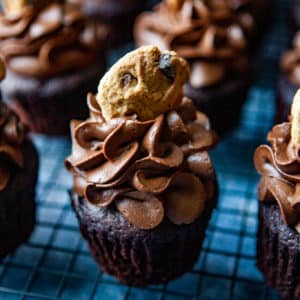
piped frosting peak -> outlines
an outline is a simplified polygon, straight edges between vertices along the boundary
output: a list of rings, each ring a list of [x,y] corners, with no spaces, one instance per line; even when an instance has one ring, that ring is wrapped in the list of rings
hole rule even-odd
[[[273,127],[272,131],[268,135],[268,140],[272,146],[262,145],[257,148],[254,157],[254,162],[257,170],[262,175],[259,186],[259,197],[261,201],[272,202],[276,200],[280,208],[283,220],[286,224],[295,228],[300,234],[300,145],[300,90],[298,90],[292,105],[290,121]]]
[[[197,111],[191,100],[182,95],[183,84],[188,75],[187,63],[173,52],[165,51],[161,52],[157,47],[152,46],[141,48],[127,55],[117,63],[102,79],[97,96],[88,94],[88,105],[90,112],[90,118],[84,122],[76,121],[71,122],[72,136],[72,153],[66,160],[66,168],[72,172],[74,180],[74,192],[83,197],[92,205],[100,207],[113,207],[126,218],[128,222],[141,229],[152,229],[158,226],[165,217],[175,225],[189,224],[196,220],[204,210],[206,202],[216,197],[216,178],[208,152],[217,142],[216,135],[210,129],[209,121],[205,115]]]

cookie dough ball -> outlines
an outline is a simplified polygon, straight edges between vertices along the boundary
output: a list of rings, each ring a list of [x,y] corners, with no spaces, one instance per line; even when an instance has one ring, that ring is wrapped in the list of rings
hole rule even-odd
[[[189,76],[189,70],[187,62],[172,51],[161,51],[155,46],[145,46],[127,54],[114,65],[104,76],[100,82],[98,89],[97,100],[102,110],[103,116],[107,122],[114,118],[132,115],[136,114],[141,121],[150,120],[167,111],[176,107],[179,103],[183,95],[183,86]]]

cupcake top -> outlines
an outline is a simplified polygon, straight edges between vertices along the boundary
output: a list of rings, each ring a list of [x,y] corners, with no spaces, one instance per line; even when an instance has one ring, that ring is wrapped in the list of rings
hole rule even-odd
[[[95,62],[99,55],[100,51],[107,34],[107,28],[103,25],[97,25],[86,18],[80,10],[62,0],[49,1],[45,0],[34,1],[30,0],[3,0],[4,12],[0,17],[0,54],[4,59],[9,70],[20,75],[41,78],[45,78],[77,70],[79,71],[84,68]]]
[[[74,175],[74,192],[86,198],[90,204],[100,207],[110,207],[117,210],[126,218],[128,222],[141,229],[152,229],[159,225],[165,217],[174,224],[190,224],[202,214],[206,203],[216,195],[216,182],[215,173],[207,151],[216,144],[216,136],[209,128],[209,122],[206,116],[196,110],[191,100],[185,98],[182,94],[183,85],[188,75],[187,63],[174,52],[165,51],[161,52],[157,47],[148,46],[129,53],[113,66],[100,82],[97,96],[88,94],[88,105],[90,112],[90,118],[84,122],[71,121],[73,147],[71,156],[66,159],[66,166]]]
[[[300,157],[300,90],[298,90],[292,105],[290,121],[273,127],[267,138],[271,145],[262,145],[257,148],[254,157],[254,161],[256,169],[262,175],[259,185],[259,200],[266,202],[272,202],[277,201],[281,211],[282,218],[284,223],[292,227],[300,233]]]
[[[282,55],[281,60],[281,70],[287,75],[291,82],[295,84],[296,86],[300,86],[300,31],[298,31],[295,36],[293,40],[293,48],[287,51]]]
[[[248,8],[251,4],[250,0],[242,0],[238,1],[228,0],[165,0],[155,7],[153,12],[147,12],[138,17],[135,27],[135,38],[138,45],[154,44],[163,49],[171,49],[177,52],[181,56],[188,60],[191,65],[191,69],[190,84],[195,88],[199,88],[213,85],[221,81],[227,76],[233,72],[241,72],[248,68],[247,56],[248,48],[248,40],[254,33],[256,28],[254,19]]]
[[[25,129],[17,116],[11,111],[8,108],[3,102],[0,102],[0,191],[3,191],[7,186],[16,168],[23,168],[23,154],[21,148],[25,138]],[[0,80],[2,80],[5,73],[4,65],[0,60]]]

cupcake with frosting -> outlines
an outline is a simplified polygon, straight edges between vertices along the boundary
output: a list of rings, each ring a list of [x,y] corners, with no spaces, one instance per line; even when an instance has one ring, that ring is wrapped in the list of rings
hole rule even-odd
[[[3,0],[4,11],[0,17],[0,55],[4,58],[7,69],[6,79],[1,83],[1,89],[4,100],[19,114],[22,119],[34,131],[47,134],[67,134],[69,121],[73,118],[84,118],[88,114],[82,99],[88,91],[95,90],[99,76],[105,69],[105,42],[107,34],[107,29],[104,25],[96,24],[86,18],[80,10],[60,0],[46,1]]]
[[[26,133],[26,129],[17,116],[8,108],[6,104],[0,101],[0,242],[0,260],[22,243],[26,241],[30,235],[34,227],[35,221],[35,187],[37,179],[38,163],[37,153],[32,143],[29,139]],[[2,80],[4,76],[4,65],[0,61],[0,79]]]
[[[98,22],[102,22],[106,24],[110,29],[109,40],[110,46],[115,47],[119,46],[122,44],[132,41],[132,29],[136,16],[143,11],[146,7],[146,2],[148,1],[142,0],[68,0],[69,2],[78,6],[90,17]]]
[[[100,82],[97,95],[89,94],[87,101],[91,116],[85,121],[72,121],[72,153],[66,160],[66,167],[73,174],[74,186],[71,196],[72,205],[79,221],[81,232],[89,244],[92,254],[103,270],[115,276],[123,282],[134,285],[157,284],[166,282],[190,270],[198,257],[206,228],[217,199],[217,185],[215,173],[208,152],[216,143],[216,135],[210,129],[209,121],[204,114],[196,110],[191,100],[183,96],[183,85],[189,74],[187,63],[174,52],[162,51],[153,46],[146,46],[127,54],[106,73]]]
[[[258,251],[258,266],[265,276],[268,284],[277,289],[280,293],[283,299],[299,299],[300,283],[299,275],[300,239],[300,213],[299,209],[300,201],[300,150],[300,90],[298,90],[293,102],[291,112],[290,121],[274,126],[267,138],[271,145],[262,145],[257,148],[254,157],[255,166],[261,177],[258,193],[260,201],[259,206],[259,225],[257,251]]]
[[[252,69],[249,63],[249,54],[252,47],[252,41],[255,37],[258,30],[255,17],[251,12],[251,1],[211,1],[189,0],[165,0],[155,7],[152,12],[147,12],[139,16],[135,25],[135,39],[138,46],[150,44],[154,44],[164,50],[170,49],[175,51],[189,62],[191,71],[188,81],[185,87],[185,95],[193,100],[199,109],[206,113],[211,120],[213,128],[221,134],[234,127],[238,121],[242,105],[245,101],[252,76]]]

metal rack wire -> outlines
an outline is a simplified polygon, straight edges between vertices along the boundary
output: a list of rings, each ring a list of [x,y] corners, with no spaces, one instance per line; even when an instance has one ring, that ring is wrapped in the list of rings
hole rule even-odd
[[[253,152],[257,145],[265,141],[265,136],[273,122],[274,106],[274,91],[273,82],[276,78],[276,73],[279,55],[285,47],[288,41],[286,17],[289,1],[283,0],[278,2],[276,21],[270,33],[266,38],[260,54],[260,60],[257,80],[250,92],[248,100],[244,108],[241,122],[237,130],[225,139],[212,154],[220,182],[220,196],[218,206],[214,213],[208,229],[202,252],[193,270],[182,277],[166,285],[137,288],[124,286],[110,276],[101,272],[91,257],[85,241],[81,238],[76,220],[69,203],[68,190],[71,186],[71,178],[63,168],[63,161],[70,151],[70,142],[66,139],[35,136],[34,140],[40,154],[40,172],[37,190],[38,215],[36,228],[29,242],[21,247],[13,254],[0,262],[0,299],[120,299],[129,300],[140,299],[149,300],[228,299],[278,299],[277,293],[265,285],[263,277],[255,266],[255,252],[257,221],[257,207],[256,186],[258,178],[254,169],[252,161]],[[112,60],[121,54],[120,51],[112,55]]]

